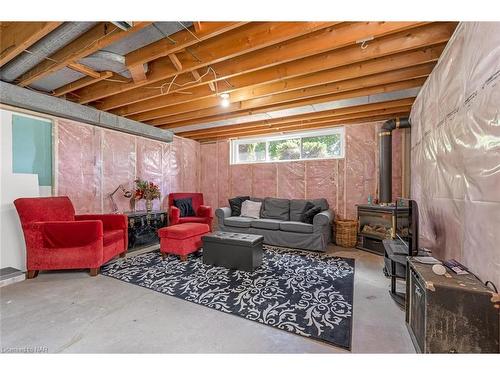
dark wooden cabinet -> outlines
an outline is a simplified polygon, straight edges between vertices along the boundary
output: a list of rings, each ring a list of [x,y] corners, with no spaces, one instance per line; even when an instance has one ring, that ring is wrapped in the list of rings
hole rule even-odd
[[[128,251],[135,250],[148,246],[159,243],[159,239],[157,235],[157,231],[158,229],[168,225],[168,214],[164,211],[153,211],[149,212],[143,211],[137,211],[135,212],[124,212],[128,217],[128,240],[129,238]]]
[[[421,353],[499,353],[499,313],[500,302],[497,294],[485,286],[476,278],[472,275],[458,275],[449,270],[447,277],[434,274],[430,265],[420,263],[410,258],[407,269],[406,323],[416,350]]]

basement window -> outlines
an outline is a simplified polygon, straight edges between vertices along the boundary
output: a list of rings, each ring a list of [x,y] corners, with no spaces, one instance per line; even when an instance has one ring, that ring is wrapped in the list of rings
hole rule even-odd
[[[285,135],[264,137],[248,139],[237,139],[231,141],[231,164],[241,164],[309,160],[332,159],[344,158],[345,138],[344,127],[337,127],[328,130],[301,132],[299,133],[290,133]]]

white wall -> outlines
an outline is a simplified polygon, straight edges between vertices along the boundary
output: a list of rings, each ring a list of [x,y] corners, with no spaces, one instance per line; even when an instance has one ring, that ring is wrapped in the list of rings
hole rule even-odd
[[[38,197],[41,191],[43,195],[51,195],[50,189],[44,187],[40,188],[38,185],[38,175],[34,174],[16,174],[12,173],[12,112],[8,110],[0,109],[0,180],[0,268],[13,267],[25,271],[25,243],[18,216],[13,203],[14,200],[21,197]]]

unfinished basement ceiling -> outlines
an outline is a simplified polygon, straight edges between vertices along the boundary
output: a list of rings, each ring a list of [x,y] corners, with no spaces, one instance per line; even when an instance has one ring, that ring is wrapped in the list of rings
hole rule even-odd
[[[220,139],[334,126],[350,123],[376,121],[408,115],[415,97],[434,67],[457,26],[456,22],[137,22],[126,33],[110,23],[79,23],[67,22],[27,48],[31,50],[42,49],[35,59],[24,52],[2,67],[1,79],[35,89],[156,127],[172,130],[179,135],[204,142]],[[63,28],[70,29],[78,25],[79,29],[66,37],[66,45],[56,39],[58,63],[49,62],[56,50],[51,41]],[[227,106],[222,106],[221,93],[229,94]],[[89,40],[98,40],[99,44],[89,45]],[[360,40],[369,40],[362,45]]]

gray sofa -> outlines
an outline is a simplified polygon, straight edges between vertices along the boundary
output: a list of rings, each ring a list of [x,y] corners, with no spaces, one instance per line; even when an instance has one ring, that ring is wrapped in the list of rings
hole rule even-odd
[[[300,199],[258,198],[251,198],[251,200],[263,202],[259,219],[237,216],[231,216],[231,209],[227,207],[218,208],[215,212],[218,222],[219,231],[257,234],[264,235],[264,244],[319,251],[325,251],[331,239],[332,231],[333,211],[329,209],[328,202],[324,199],[304,200]],[[308,200],[323,209],[315,216],[312,224],[300,222],[300,216]]]

